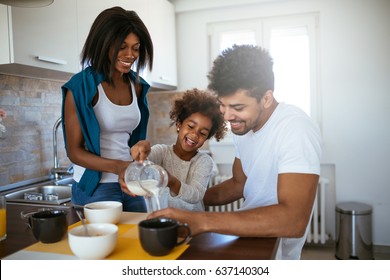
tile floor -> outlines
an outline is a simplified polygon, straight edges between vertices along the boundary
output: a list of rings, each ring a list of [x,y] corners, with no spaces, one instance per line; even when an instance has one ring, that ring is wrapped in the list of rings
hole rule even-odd
[[[303,260],[337,260],[335,256],[335,247],[333,244],[317,245],[312,245],[308,244],[306,245],[305,245],[302,251],[301,258]],[[374,260],[390,260],[390,247],[374,247]]]

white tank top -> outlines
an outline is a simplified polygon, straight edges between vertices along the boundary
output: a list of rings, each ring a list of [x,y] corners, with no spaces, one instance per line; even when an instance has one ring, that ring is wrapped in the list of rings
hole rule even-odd
[[[117,105],[111,102],[106,95],[101,84],[98,85],[99,98],[94,107],[94,111],[100,127],[100,149],[101,157],[120,160],[128,161],[132,160],[128,143],[131,134],[138,125],[140,121],[141,115],[138,106],[134,85],[131,82],[132,96],[132,103],[129,105]],[[103,172],[100,183],[114,182],[118,182],[118,175],[111,173]],[[74,165],[74,180],[78,183],[86,168],[80,166]]]

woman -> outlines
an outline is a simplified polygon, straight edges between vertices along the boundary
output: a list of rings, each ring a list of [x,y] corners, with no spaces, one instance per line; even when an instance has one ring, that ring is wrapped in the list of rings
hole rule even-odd
[[[133,197],[123,193],[118,182],[124,175],[125,169],[132,160],[130,153],[130,146],[146,137],[149,112],[146,96],[150,86],[139,76],[140,71],[148,64],[151,71],[153,60],[153,44],[149,33],[145,25],[134,11],[127,11],[119,7],[114,7],[105,10],[98,15],[91,28],[82,51],[81,60],[84,69],[73,77],[62,87],[63,97],[62,115],[63,119],[63,128],[66,150],[69,158],[74,164],[74,182],[72,188],[72,202],[81,206],[94,201],[113,200],[123,202],[123,211],[146,212],[144,197]],[[131,67],[137,68],[134,72]]]
[[[131,153],[135,160],[144,160],[148,155],[148,159],[157,164],[162,166],[168,173],[168,186],[169,190],[168,201],[168,206],[178,208],[194,211],[204,211],[203,198],[213,172],[214,163],[211,157],[206,153],[198,151],[208,139],[215,137],[217,141],[221,140],[224,136],[226,132],[226,124],[220,111],[217,99],[209,93],[196,89],[186,91],[182,98],[175,100],[174,104],[170,112],[170,117],[172,121],[172,125],[176,125],[177,133],[178,133],[176,143],[172,145],[157,144],[150,148],[150,143],[147,141],[141,141],[132,147]],[[127,192],[126,185],[122,189]]]

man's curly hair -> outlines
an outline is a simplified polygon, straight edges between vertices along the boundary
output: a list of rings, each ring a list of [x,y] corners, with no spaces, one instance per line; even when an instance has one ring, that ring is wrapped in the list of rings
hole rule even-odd
[[[243,89],[249,91],[251,96],[257,98],[258,102],[262,98],[267,90],[274,90],[273,60],[268,51],[260,47],[249,45],[234,45],[234,46],[223,51],[214,61],[212,69],[207,76],[209,80],[208,89],[214,91],[219,97],[232,95],[238,90]]]
[[[225,135],[227,130],[226,123],[221,112],[219,108],[219,103],[215,96],[208,92],[204,91],[195,88],[185,92],[182,98],[175,100],[172,108],[169,114],[171,121],[172,119],[171,126],[177,123],[182,124],[186,118],[195,113],[200,113],[205,116],[210,118],[212,122],[212,127],[210,131],[207,140],[214,136],[217,141],[220,141]]]

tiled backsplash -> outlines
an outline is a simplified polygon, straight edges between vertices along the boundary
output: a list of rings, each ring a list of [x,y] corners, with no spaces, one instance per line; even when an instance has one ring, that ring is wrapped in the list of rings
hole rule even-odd
[[[19,181],[48,175],[50,170],[53,166],[52,133],[52,129],[55,122],[61,115],[61,82],[18,77],[0,74],[0,107],[6,110],[8,116],[3,122],[7,129],[6,138],[0,140],[0,185],[5,185]],[[63,147],[62,134],[60,129],[58,135],[59,143],[59,154],[60,164],[65,165],[70,165],[67,161]]]
[[[6,137],[0,140],[0,186],[9,184],[24,180],[48,175],[53,165],[53,126],[55,122],[61,115],[61,86],[64,82],[27,78],[0,74],[0,108],[6,109],[7,117],[3,122],[7,129]],[[176,132],[174,128],[169,128],[170,121],[169,114],[172,100],[181,93],[159,91],[161,92],[149,92],[148,97],[151,114],[149,125],[148,138],[152,143],[173,143],[176,139]],[[70,163],[65,154],[61,126],[57,132],[58,142],[58,157],[60,166],[69,166]]]
[[[183,94],[179,92],[170,92],[160,91],[158,92],[153,92],[148,94],[148,99],[150,111],[150,120],[148,128],[148,134],[147,138],[151,141],[152,144],[160,143],[161,144],[172,144],[176,142],[177,134],[175,126],[170,127],[171,121],[169,117],[169,112],[171,108],[172,104],[174,100]]]

